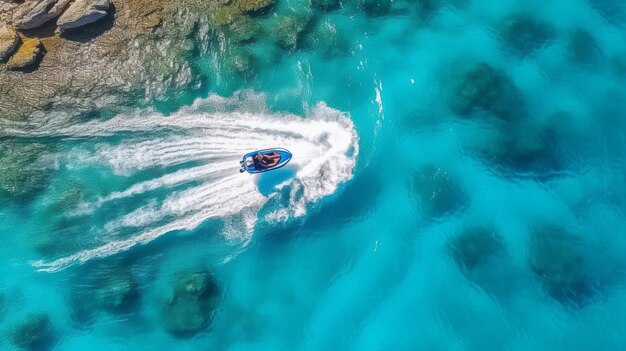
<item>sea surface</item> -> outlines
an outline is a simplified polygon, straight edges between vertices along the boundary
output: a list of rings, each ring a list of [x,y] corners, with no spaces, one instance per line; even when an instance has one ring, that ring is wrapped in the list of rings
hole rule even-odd
[[[268,15],[254,17],[256,38],[235,44],[226,34],[211,35],[194,57],[191,73],[206,76],[206,86],[164,92],[162,98],[122,113],[78,117],[67,111],[47,111],[36,124],[7,124],[0,134],[0,239],[0,349],[112,350],[625,350],[626,338],[626,5],[620,0],[489,1],[467,0],[367,0],[351,2],[280,0]],[[295,155],[287,168],[258,176],[238,173],[241,154],[266,147],[286,147]]]

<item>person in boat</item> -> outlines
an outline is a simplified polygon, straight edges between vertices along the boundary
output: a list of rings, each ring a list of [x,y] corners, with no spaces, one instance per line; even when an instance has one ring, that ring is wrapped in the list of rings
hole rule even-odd
[[[270,152],[272,153],[263,154],[259,153],[255,156],[254,157],[254,164],[256,168],[260,168],[261,169],[266,168],[270,168],[275,166],[279,163],[280,159],[280,155],[279,154],[275,152]]]

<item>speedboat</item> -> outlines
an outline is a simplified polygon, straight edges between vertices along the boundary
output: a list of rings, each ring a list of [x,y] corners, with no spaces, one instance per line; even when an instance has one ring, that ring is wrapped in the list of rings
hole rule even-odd
[[[283,148],[274,148],[270,149],[264,149],[255,151],[245,154],[240,162],[241,166],[240,172],[243,173],[244,171],[253,174],[266,172],[278,169],[286,165],[292,159],[292,153]]]

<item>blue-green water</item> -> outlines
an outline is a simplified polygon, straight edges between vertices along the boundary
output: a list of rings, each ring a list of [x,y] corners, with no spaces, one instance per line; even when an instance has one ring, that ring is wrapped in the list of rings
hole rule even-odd
[[[18,326],[34,314],[45,313],[50,323],[37,323],[35,348],[63,350],[328,349],[381,350],[617,350],[626,348],[625,304],[626,194],[625,188],[626,7],[616,0],[532,2],[460,1],[346,3],[325,13],[301,1],[280,1],[275,11],[260,20],[259,39],[240,48],[217,34],[194,59],[194,73],[208,77],[206,89],[188,88],[141,109],[88,121],[50,110],[42,127],[13,126],[3,133],[4,167],[21,175],[6,182],[29,190],[4,192],[0,209],[0,349],[13,349]],[[295,152],[291,167],[259,177],[237,173],[239,156],[245,151],[280,145]],[[310,20],[292,47],[275,32],[281,15],[295,13]],[[234,74],[227,66],[232,50],[245,50],[246,76]]]

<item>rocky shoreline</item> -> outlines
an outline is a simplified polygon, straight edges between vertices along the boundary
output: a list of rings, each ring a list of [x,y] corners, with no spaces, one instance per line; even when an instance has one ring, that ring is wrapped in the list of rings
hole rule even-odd
[[[0,0],[0,46],[0,57],[8,56],[8,52],[17,51],[10,56],[17,57],[0,59],[0,133],[5,126],[23,122],[45,124],[52,118],[50,110],[56,114],[66,112],[74,116],[91,118],[114,114],[124,108],[151,104],[186,91],[206,90],[207,78],[197,66],[197,59],[206,54],[222,41],[225,32],[233,32],[233,36],[250,36],[252,17],[267,15],[274,8],[275,0],[179,0],[73,0],[29,0],[19,3],[14,0]],[[33,29],[24,29],[42,20],[15,20],[26,12],[28,18],[49,18],[52,11],[55,16]],[[31,4],[53,4],[42,14]],[[64,11],[57,11],[56,7],[64,7]]]
[[[3,59],[0,64],[0,127],[11,121],[23,121],[45,123],[47,112],[54,110],[89,114],[105,106],[130,105],[137,101],[137,96],[145,97],[158,89],[154,79],[161,78],[166,82],[189,82],[189,65],[181,54],[186,50],[184,40],[195,28],[198,16],[183,15],[184,10],[178,10],[173,2],[164,3],[141,0],[112,0],[106,16],[101,14],[102,8],[81,5],[81,13],[87,13],[86,17],[69,16],[69,8],[58,17],[48,21],[36,29],[18,30],[12,20],[17,12],[20,4],[0,2],[0,28],[5,28],[0,33],[4,45],[0,44]],[[64,30],[69,26],[87,24],[76,30]]]
[[[26,31],[39,29],[45,25],[56,26],[55,32],[60,34],[95,22],[107,15],[111,5],[110,0],[30,0],[15,6],[8,6],[3,12],[3,20],[4,24],[0,29],[0,60],[6,60],[6,68],[13,70],[25,70],[36,64],[44,52],[43,46],[38,37],[30,37]],[[13,5],[19,2],[12,1]]]

